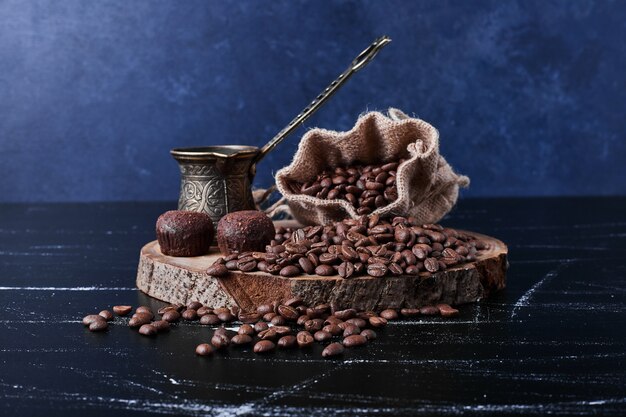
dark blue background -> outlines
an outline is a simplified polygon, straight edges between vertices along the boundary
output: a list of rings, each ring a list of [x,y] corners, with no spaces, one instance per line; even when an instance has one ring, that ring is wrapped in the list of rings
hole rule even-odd
[[[465,196],[518,195],[625,194],[626,130],[626,2],[622,1],[326,1],[322,2],[288,1],[0,1],[0,201],[176,199],[179,177],[177,166],[167,153],[171,147],[231,143],[262,145],[344,69],[351,59],[377,36],[388,33],[394,40],[367,68],[355,76],[306,126],[348,130],[362,111],[395,106],[433,123],[440,131],[442,152],[456,169],[473,180]],[[260,165],[257,185],[265,186],[272,182],[272,172],[289,163],[303,127]]]

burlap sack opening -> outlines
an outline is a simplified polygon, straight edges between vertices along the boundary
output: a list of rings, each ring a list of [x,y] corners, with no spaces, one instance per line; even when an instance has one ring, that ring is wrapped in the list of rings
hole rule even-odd
[[[347,218],[359,218],[354,207],[346,200],[327,200],[301,194],[295,183],[304,183],[313,179],[321,170],[358,163],[377,164],[396,161],[402,158],[409,158],[398,167],[396,183],[399,198],[386,206],[376,209],[373,213],[384,217],[395,216],[414,216],[420,224],[435,223],[448,213],[457,201],[459,187],[469,186],[469,177],[455,174],[451,167],[439,153],[439,133],[433,126],[422,120],[409,117],[398,109],[389,109],[389,117],[379,112],[371,112],[361,116],[350,131],[340,132],[316,128],[304,134],[291,164],[276,173],[276,182],[278,189],[286,199],[294,217],[303,224],[325,224]]]

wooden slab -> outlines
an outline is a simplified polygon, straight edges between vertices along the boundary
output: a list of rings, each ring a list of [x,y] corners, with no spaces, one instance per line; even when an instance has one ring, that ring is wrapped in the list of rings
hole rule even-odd
[[[507,248],[504,243],[494,238],[472,232],[465,232],[484,240],[489,246],[476,261],[433,274],[425,272],[417,276],[392,276],[377,278],[367,276],[345,279],[338,276],[326,277],[311,275],[289,278],[285,278],[262,272],[246,273],[234,270],[226,277],[218,278],[207,275],[204,271],[221,255],[215,247],[209,255],[189,258],[167,256],[161,253],[158,243],[154,241],[142,247],[137,276],[137,285],[140,290],[153,297],[167,302],[185,304],[192,301],[198,301],[211,307],[230,306],[237,305],[245,311],[254,310],[258,305],[270,303],[274,300],[300,296],[310,305],[322,303],[335,303],[338,308],[354,308],[362,310],[378,310],[386,308],[413,308],[436,303],[461,304],[475,302],[504,287],[507,267]]]

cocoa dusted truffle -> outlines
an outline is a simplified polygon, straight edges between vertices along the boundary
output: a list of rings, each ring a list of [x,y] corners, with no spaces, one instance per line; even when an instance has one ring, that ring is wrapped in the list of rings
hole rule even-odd
[[[264,251],[266,245],[270,243],[275,234],[275,229],[273,223],[269,217],[260,211],[249,210],[229,213],[220,219],[217,228],[217,240],[219,248],[222,254],[226,255],[233,252],[260,251]]]
[[[166,212],[159,217],[156,224],[156,232],[159,245],[163,254],[171,256],[184,257],[202,256],[208,253],[214,236],[214,229],[213,224],[209,215],[205,213],[175,210]]]

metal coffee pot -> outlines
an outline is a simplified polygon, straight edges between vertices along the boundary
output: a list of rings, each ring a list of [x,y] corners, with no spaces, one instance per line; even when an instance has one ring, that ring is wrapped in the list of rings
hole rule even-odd
[[[256,164],[279,143],[290,134],[316,111],[356,72],[369,63],[383,47],[392,40],[384,36],[377,39],[354,59],[351,65],[282,130],[262,148],[251,146],[228,145],[172,149],[171,153],[179,165],[181,173],[181,182],[178,209],[207,213],[216,224],[224,214],[235,211],[255,209],[251,187],[256,171]]]

